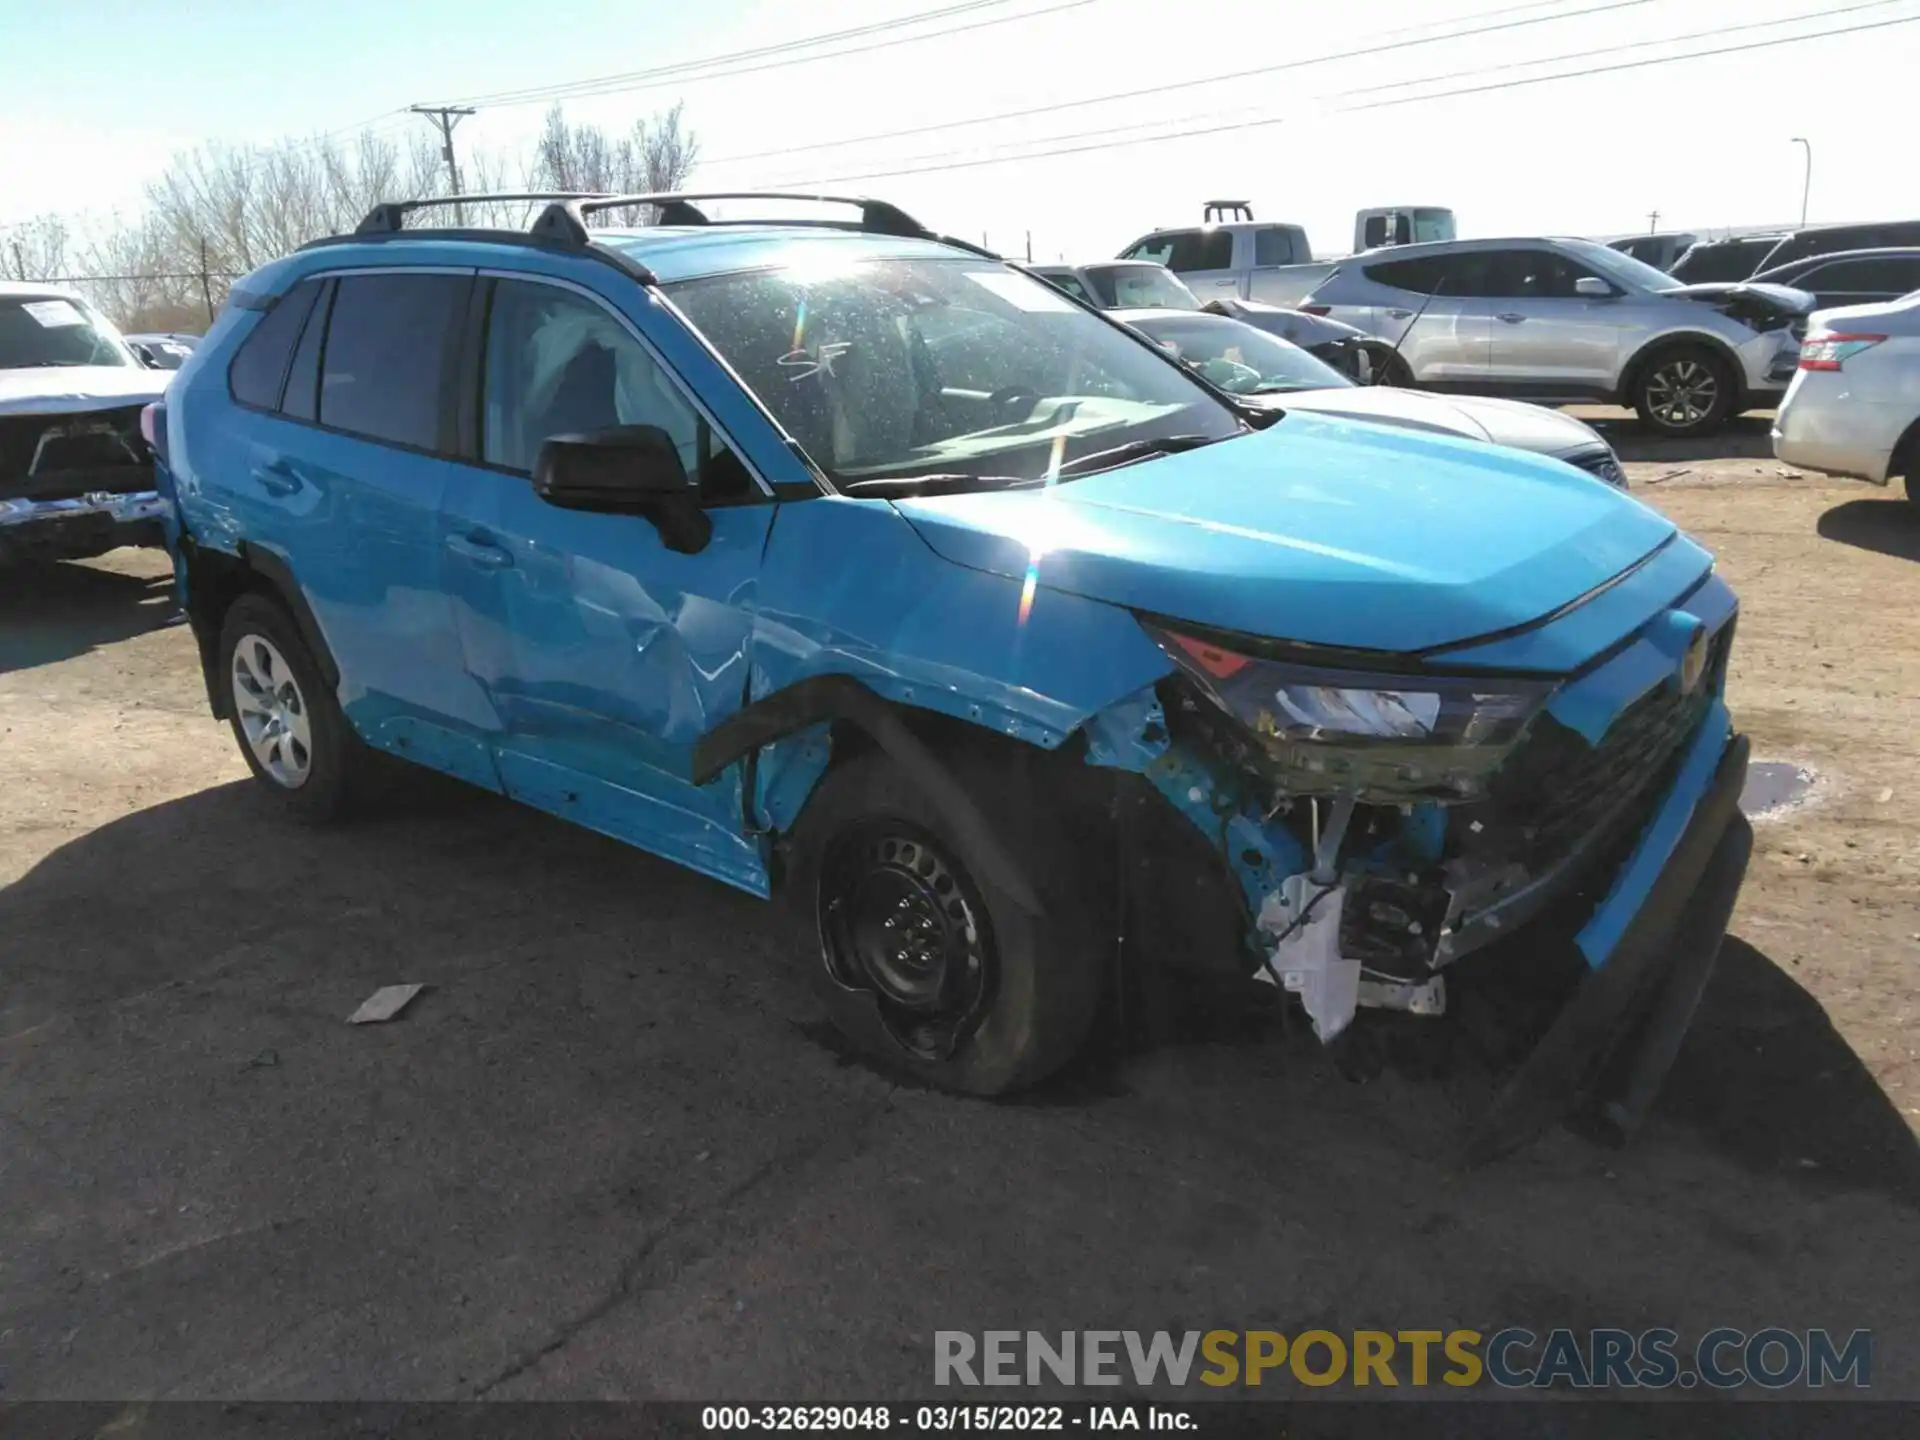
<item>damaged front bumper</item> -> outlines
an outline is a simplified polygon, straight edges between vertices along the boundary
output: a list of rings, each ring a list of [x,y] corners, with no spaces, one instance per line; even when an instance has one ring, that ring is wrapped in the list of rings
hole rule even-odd
[[[29,560],[83,559],[124,546],[158,546],[163,543],[162,522],[164,502],[155,490],[125,494],[99,493],[54,500],[0,499],[0,564]]]

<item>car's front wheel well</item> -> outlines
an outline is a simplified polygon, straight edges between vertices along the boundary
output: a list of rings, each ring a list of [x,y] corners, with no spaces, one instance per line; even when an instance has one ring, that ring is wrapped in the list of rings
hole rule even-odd
[[[1735,387],[1743,393],[1745,388],[1745,371],[1737,355],[1721,338],[1705,332],[1685,332],[1663,336],[1650,342],[1634,355],[1623,369],[1616,395],[1617,403],[1632,407],[1641,378],[1652,363],[1676,350],[1697,347],[1711,351],[1726,365]],[[1731,413],[1736,413],[1745,400],[1736,397]]]

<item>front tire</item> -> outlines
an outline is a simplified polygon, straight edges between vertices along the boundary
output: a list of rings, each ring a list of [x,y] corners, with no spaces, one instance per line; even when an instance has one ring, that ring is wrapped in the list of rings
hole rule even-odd
[[[992,882],[985,838],[963,833],[889,756],[873,751],[829,772],[805,809],[792,837],[792,864],[785,887],[790,911],[811,942],[807,976],[835,1026],[862,1054],[877,1064],[938,1089],[979,1096],[1002,1095],[1033,1085],[1064,1066],[1083,1047],[1098,1008],[1104,962],[1111,957],[1114,931],[1088,851],[1043,789],[1005,767],[961,762],[960,777],[992,834],[1041,902],[1038,915]]]
[[[369,756],[349,724],[291,616],[279,603],[263,595],[251,593],[239,596],[223,618],[219,651],[232,732],[261,791],[293,818],[309,823],[325,823],[347,812],[362,786]]]
[[[1702,345],[1679,346],[1656,353],[1642,365],[1633,387],[1632,403],[1644,427],[1667,438],[1692,438],[1714,433],[1735,413],[1739,403],[1737,376],[1723,357]]]

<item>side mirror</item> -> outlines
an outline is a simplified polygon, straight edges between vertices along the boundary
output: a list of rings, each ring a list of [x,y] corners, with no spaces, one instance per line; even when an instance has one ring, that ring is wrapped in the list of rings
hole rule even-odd
[[[632,425],[551,437],[540,448],[532,479],[535,495],[556,507],[596,512],[642,515],[653,523],[668,549],[690,554],[703,550],[711,539],[712,523],[701,504],[698,490],[688,476],[672,439],[660,426]]]
[[[1596,276],[1581,276],[1576,278],[1574,287],[1576,295],[1581,297],[1603,299],[1611,298],[1617,293],[1606,280]]]

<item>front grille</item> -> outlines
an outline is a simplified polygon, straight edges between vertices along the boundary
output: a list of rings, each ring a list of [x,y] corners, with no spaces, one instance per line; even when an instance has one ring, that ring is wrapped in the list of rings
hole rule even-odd
[[[1645,817],[1669,780],[1685,740],[1696,730],[1720,685],[1731,640],[1731,624],[1714,637],[1704,677],[1688,695],[1664,681],[1627,707],[1595,745],[1548,716],[1542,716],[1491,784],[1489,801],[1472,809],[1479,826],[1466,850],[1519,861],[1533,874],[1543,873],[1585,843]]]
[[[154,488],[150,453],[139,431],[141,407],[137,405],[70,414],[0,416],[0,497],[39,500],[71,499],[91,493],[129,494]]]

